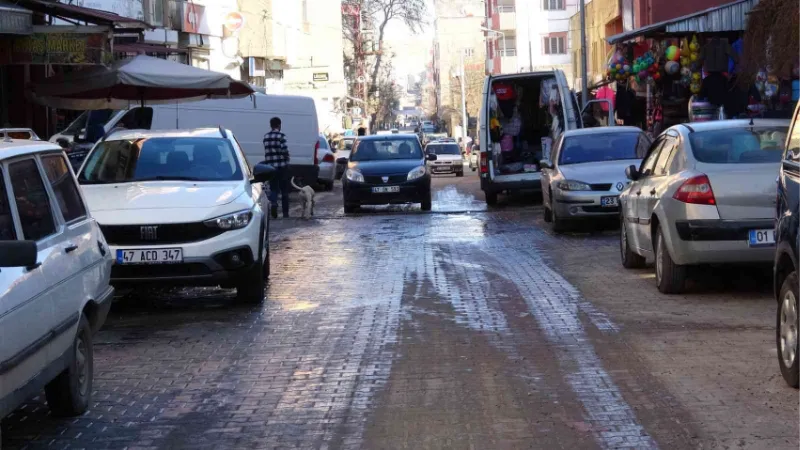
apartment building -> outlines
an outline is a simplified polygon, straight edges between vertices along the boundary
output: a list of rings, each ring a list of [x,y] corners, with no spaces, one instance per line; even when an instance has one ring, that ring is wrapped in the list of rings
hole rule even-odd
[[[570,18],[578,9],[578,0],[486,0],[487,25],[492,31],[486,31],[487,53],[487,73],[511,73],[559,68],[567,73],[571,72],[570,41]]]

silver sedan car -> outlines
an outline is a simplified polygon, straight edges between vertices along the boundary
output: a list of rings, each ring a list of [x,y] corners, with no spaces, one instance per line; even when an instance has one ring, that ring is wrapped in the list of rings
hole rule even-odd
[[[619,213],[618,196],[628,183],[625,177],[625,169],[631,165],[638,165],[651,143],[650,138],[638,128],[616,126],[573,130],[565,132],[557,141],[549,158],[541,162],[542,171],[541,179],[544,209],[544,221],[553,223],[553,230],[560,233],[569,222],[602,217],[616,217]]]
[[[620,247],[623,267],[631,268],[643,266],[647,258],[655,258],[656,284],[662,293],[677,293],[683,290],[688,268],[693,265],[716,263],[768,263],[773,260],[775,251],[774,227],[777,189],[776,181],[789,120],[725,120],[672,126],[656,139],[641,165],[628,168],[626,172],[632,183],[620,196],[621,220]]]

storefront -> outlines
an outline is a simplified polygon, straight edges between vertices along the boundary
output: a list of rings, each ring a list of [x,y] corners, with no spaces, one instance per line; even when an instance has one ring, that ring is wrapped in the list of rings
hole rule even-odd
[[[776,74],[761,72],[754,83],[744,82],[741,76],[742,37],[746,28],[748,14],[760,0],[739,0],[725,5],[609,37],[607,42],[616,46],[608,59],[606,78],[616,83],[617,117],[628,123],[638,125],[654,134],[677,123],[755,116],[764,117],[789,117],[796,101],[791,92],[791,80],[797,74]],[[620,100],[627,103],[620,106]]]

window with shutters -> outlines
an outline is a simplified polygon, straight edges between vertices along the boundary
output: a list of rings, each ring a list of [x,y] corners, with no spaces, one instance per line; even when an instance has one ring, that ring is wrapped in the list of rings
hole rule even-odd
[[[548,55],[555,54],[566,54],[566,41],[565,37],[561,36],[545,36],[543,44],[543,52]]]
[[[565,10],[564,0],[543,0],[543,10]]]

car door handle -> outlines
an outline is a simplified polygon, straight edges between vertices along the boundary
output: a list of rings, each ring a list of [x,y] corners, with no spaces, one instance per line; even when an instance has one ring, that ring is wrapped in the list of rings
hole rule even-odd
[[[656,193],[656,189],[652,189],[650,192],[650,195],[655,195]]]
[[[64,248],[65,253],[70,253],[78,249],[78,245],[72,244]]]

